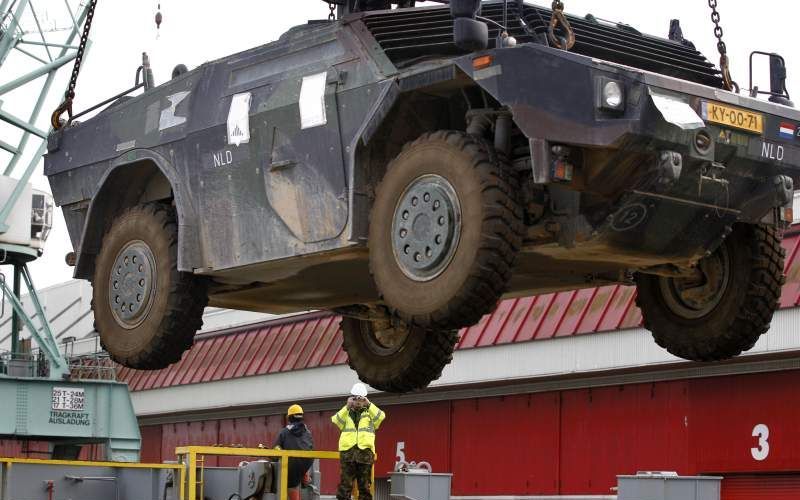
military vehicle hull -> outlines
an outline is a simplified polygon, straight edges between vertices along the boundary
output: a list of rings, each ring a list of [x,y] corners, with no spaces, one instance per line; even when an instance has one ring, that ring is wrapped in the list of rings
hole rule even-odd
[[[108,281],[100,298],[114,309],[115,287],[122,286],[130,303],[112,315],[130,333],[154,306],[137,304],[138,296],[157,286],[158,258],[122,245],[103,261],[104,242],[114,238],[115,221],[133,207],[166,202],[163,224],[176,226],[163,247],[174,254],[174,267],[199,304],[280,313],[320,308],[336,310],[373,326],[363,335],[401,339],[377,343],[369,365],[389,360],[414,333],[436,339],[438,365],[446,364],[453,342],[452,330],[478,320],[500,298],[615,283],[635,283],[639,275],[680,282],[680,291],[717,287],[716,297],[689,300],[692,320],[702,321],[736,277],[726,271],[739,250],[725,250],[729,234],[746,241],[744,226],[757,227],[773,253],[800,173],[799,111],[721,90],[713,66],[694,61],[664,74],[617,59],[563,51],[532,41],[470,53],[447,46],[425,57],[389,39],[387,33],[420,12],[447,27],[448,10],[416,8],[348,16],[342,21],[296,27],[276,42],[205,65],[52,135],[45,168],[57,203],[62,206],[77,256],[76,278]],[[419,255],[387,231],[431,234],[404,223],[406,207],[417,221],[436,220],[435,208],[417,209],[415,192],[445,204],[445,243],[419,242]],[[136,254],[152,263],[126,282],[98,275],[98,262],[114,270]],[[449,274],[472,244],[482,267],[496,269],[492,278],[479,271]],[[395,373],[371,374],[365,380],[387,390],[414,389]],[[153,364],[136,355],[129,364],[151,369],[180,354],[192,338],[186,333],[172,354]],[[470,194],[498,178],[495,188],[473,206]],[[474,183],[457,175],[459,161],[476,169]],[[703,355],[677,353],[696,360],[728,357],[711,349]],[[609,105],[604,92],[610,82],[622,93]],[[783,278],[775,263],[768,278],[772,287]],[[661,45],[657,50],[693,53],[684,46]],[[423,168],[402,187],[402,171]],[[410,302],[434,303],[450,288],[440,308]],[[481,295],[473,308],[461,294]],[[498,4],[489,4],[483,14],[497,12]],[[160,348],[174,345],[165,334]],[[426,159],[431,169],[414,164]]]

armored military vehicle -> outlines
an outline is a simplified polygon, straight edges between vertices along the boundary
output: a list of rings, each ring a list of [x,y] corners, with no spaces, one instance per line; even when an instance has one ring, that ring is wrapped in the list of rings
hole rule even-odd
[[[726,67],[718,69],[672,26],[670,39],[644,35],[631,26],[564,14],[560,1],[548,9],[521,2],[457,0],[437,6],[342,0],[331,3],[331,18],[291,29],[274,42],[186,71],[180,67],[169,82],[116,102],[83,123],[72,122],[51,134],[45,168],[56,200],[63,210],[76,252],[75,277],[93,281],[96,326],[106,350],[122,365],[155,370],[177,361],[191,345],[205,305],[277,313],[326,308],[342,315],[343,345],[359,378],[378,389],[401,392],[425,387],[451,362],[458,329],[475,324],[503,298],[612,284],[636,285],[645,324],[659,344],[677,356],[696,361],[723,360],[750,348],[768,328],[784,281],[781,233],[790,217],[793,183],[800,175],[799,112],[790,106],[779,56],[769,55],[774,66],[770,101],[735,92]]]

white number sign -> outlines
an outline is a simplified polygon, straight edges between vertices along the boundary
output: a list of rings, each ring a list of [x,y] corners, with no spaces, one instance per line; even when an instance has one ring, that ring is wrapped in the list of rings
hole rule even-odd
[[[396,448],[396,457],[398,462],[406,462],[406,457],[404,451],[405,443],[403,442],[398,442]]]
[[[758,438],[758,446],[751,448],[751,454],[754,460],[759,461],[763,461],[768,457],[770,449],[768,440],[769,436],[769,429],[767,425],[759,424],[752,429],[752,436]]]

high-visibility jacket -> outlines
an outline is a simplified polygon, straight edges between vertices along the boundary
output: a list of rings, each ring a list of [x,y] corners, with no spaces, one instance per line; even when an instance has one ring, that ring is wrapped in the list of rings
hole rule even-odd
[[[375,442],[375,432],[379,427],[385,418],[385,413],[375,405],[371,403],[368,408],[362,411],[357,424],[354,422],[346,405],[331,418],[332,422],[339,428],[341,432],[339,440],[339,451],[346,451],[357,445],[361,449],[369,449],[376,455]]]

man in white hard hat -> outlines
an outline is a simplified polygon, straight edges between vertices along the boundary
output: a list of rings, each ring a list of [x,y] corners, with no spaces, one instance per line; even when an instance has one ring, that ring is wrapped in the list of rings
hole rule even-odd
[[[385,413],[367,399],[367,387],[362,383],[356,383],[352,389],[346,405],[333,416],[331,420],[341,431],[339,442],[341,477],[336,496],[338,500],[350,500],[354,481],[358,484],[359,500],[372,500],[371,486],[372,480],[372,466],[376,457],[375,444],[375,433],[385,418]]]

